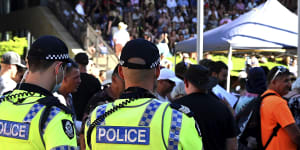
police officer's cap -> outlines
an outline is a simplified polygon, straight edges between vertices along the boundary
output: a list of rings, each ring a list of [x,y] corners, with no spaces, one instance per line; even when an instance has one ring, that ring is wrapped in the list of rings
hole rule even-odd
[[[123,48],[121,54],[120,61],[120,65],[132,69],[151,69],[156,67],[159,66],[160,62],[159,50],[158,49],[154,44],[146,40],[142,39],[137,39],[127,42],[127,43]],[[140,58],[144,60],[146,64],[137,64],[128,62],[128,60],[131,58]]]
[[[39,38],[31,45],[31,49],[29,50],[27,58],[30,59],[35,59],[51,61],[60,61],[69,62],[70,60],[68,52],[68,49],[66,45],[63,41],[58,38],[54,36],[46,35],[48,36],[43,36]]]

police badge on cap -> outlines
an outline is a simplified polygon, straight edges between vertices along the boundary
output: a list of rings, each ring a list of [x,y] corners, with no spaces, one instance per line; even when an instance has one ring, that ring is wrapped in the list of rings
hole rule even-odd
[[[74,136],[74,132],[73,123],[69,120],[62,120],[63,129],[65,133],[69,138],[70,139],[72,139]]]

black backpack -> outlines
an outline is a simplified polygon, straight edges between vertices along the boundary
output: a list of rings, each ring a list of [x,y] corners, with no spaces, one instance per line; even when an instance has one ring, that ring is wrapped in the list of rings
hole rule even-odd
[[[268,145],[271,141],[273,137],[277,135],[277,131],[282,127],[278,124],[277,125],[273,130],[273,132],[269,138],[265,146],[264,144],[264,147],[262,143],[261,132],[260,107],[261,103],[264,98],[271,95],[275,95],[275,93],[269,93],[258,97],[253,100],[248,104],[236,115],[236,119],[238,127],[238,139],[239,145],[242,145],[243,149],[251,149],[262,150],[266,149]],[[247,146],[249,141],[249,137],[252,137],[252,142],[256,143],[251,147]]]

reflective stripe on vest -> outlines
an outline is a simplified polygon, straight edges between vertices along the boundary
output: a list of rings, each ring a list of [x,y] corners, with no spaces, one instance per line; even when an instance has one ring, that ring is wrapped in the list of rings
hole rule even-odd
[[[66,146],[60,146],[52,148],[51,150],[76,150],[76,148],[75,147],[64,145]]]
[[[25,117],[23,121],[24,122],[31,122],[31,121],[35,116],[44,106],[44,105],[37,103],[38,104],[34,104],[29,111]]]
[[[106,110],[107,104],[102,105],[98,106],[96,114],[96,118],[98,118],[103,114],[107,111]],[[97,125],[105,125],[105,119],[99,124]]]
[[[178,150],[179,136],[181,128],[182,120],[182,113],[178,111],[173,109],[172,114],[172,119],[171,124],[169,137],[168,144],[168,150]]]
[[[139,123],[139,126],[149,126],[154,115],[157,109],[161,104],[162,103],[155,100],[154,100],[149,104],[148,104],[147,108],[145,110],[141,119]]]
[[[57,107],[55,106],[51,108],[49,115],[47,119],[43,128],[43,132],[45,132],[45,130],[48,124],[60,111],[61,110]]]

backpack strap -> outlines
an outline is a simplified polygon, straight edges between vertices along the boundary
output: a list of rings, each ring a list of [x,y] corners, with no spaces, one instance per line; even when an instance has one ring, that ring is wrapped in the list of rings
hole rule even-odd
[[[273,95],[277,95],[274,93],[268,93],[262,96],[260,96],[261,98],[259,99],[263,100],[265,97]]]
[[[268,140],[265,146],[262,145],[263,149],[264,150],[265,150],[275,135],[276,137],[277,135],[277,133],[280,128],[281,128],[280,124],[277,123],[276,127],[273,128],[273,131]],[[273,95],[277,95],[274,93],[268,93],[266,94],[262,96],[261,97],[261,98],[260,105],[262,101],[265,97]],[[259,118],[260,129],[261,131],[261,122],[260,118]],[[259,111],[259,117],[260,117],[260,109]],[[260,139],[260,140],[262,144],[262,139]]]
[[[273,131],[266,144],[263,148],[264,149],[266,149],[269,144],[274,136],[277,136],[277,133],[280,128],[281,128],[280,124],[277,123],[276,127],[273,128]]]

